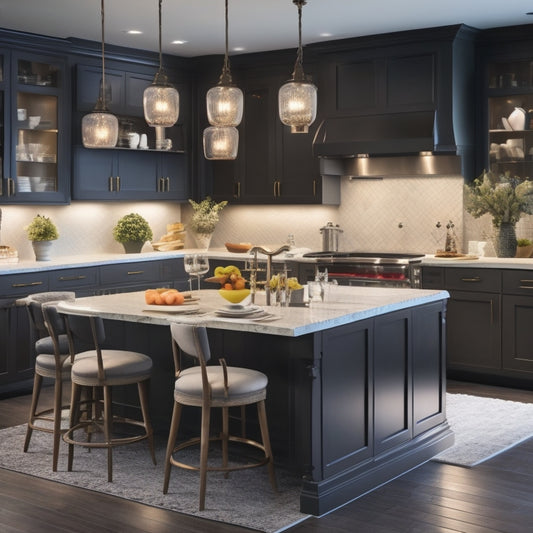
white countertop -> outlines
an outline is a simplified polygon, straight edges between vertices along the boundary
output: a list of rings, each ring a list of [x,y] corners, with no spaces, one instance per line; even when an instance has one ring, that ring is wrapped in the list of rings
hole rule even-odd
[[[202,253],[197,249],[183,249],[169,252],[147,252],[131,254],[118,253],[100,254],[93,254],[70,256],[53,257],[51,261],[44,261],[27,260],[16,263],[0,263],[0,275],[11,274],[68,268],[77,268],[105,265],[110,264],[180,258],[189,253]],[[512,258],[480,257],[476,259],[459,259],[437,258],[431,255],[426,255],[422,261],[422,265],[430,266],[489,268],[528,269],[533,269],[533,258]],[[209,249],[208,254],[210,258],[226,260],[245,261],[253,256],[248,253],[230,253],[224,248]],[[285,261],[295,261],[313,263],[314,259],[303,258],[299,256],[294,257],[282,254],[273,258],[274,262]]]
[[[435,290],[346,287],[333,287],[330,296],[331,301],[316,304],[311,307],[264,307],[269,312],[280,317],[276,320],[263,322],[234,318],[221,318],[214,314],[215,310],[223,307],[227,302],[218,294],[217,290],[201,290],[199,293],[198,314],[190,314],[165,312],[164,306],[146,306],[144,298],[144,291],[136,292],[79,298],[73,303],[62,304],[64,309],[73,313],[98,315],[104,318],[131,322],[166,325],[174,321],[201,323],[211,328],[234,330],[295,337],[366,319],[398,310],[443,300],[450,296],[446,291]],[[264,305],[265,293],[257,293],[256,304]],[[188,305],[182,308],[190,310],[192,306]]]

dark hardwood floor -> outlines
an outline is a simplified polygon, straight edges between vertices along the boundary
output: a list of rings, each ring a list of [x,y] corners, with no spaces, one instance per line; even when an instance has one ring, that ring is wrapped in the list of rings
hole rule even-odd
[[[453,532],[476,533],[525,533],[533,530],[533,438],[523,443],[478,466],[470,469],[432,462],[423,465],[349,504],[321,518],[311,518],[290,529],[288,533],[420,533]],[[244,533],[252,530],[191,517],[125,500],[0,469],[0,516],[1,530],[6,533],[23,532],[35,533],[53,531],[74,533],[113,532],[139,532],[162,533],[169,532]],[[524,402],[533,403],[533,392],[450,381],[447,388],[451,392],[467,393]],[[19,396],[0,401],[0,428],[25,423],[29,404],[29,396]]]

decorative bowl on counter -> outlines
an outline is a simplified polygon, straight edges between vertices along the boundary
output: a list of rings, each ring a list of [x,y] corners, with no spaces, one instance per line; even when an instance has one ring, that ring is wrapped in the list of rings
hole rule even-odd
[[[252,248],[252,244],[250,243],[225,243],[226,248],[229,252],[236,253],[244,253],[248,251]]]
[[[228,301],[233,304],[238,304],[247,298],[250,294],[250,289],[240,289],[236,290],[224,289],[219,289],[219,294]]]

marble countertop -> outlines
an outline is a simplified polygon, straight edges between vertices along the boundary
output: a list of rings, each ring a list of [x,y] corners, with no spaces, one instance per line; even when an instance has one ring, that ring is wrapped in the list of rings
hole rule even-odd
[[[192,293],[199,296],[199,303],[182,306],[174,312],[165,310],[163,306],[146,306],[144,298],[144,291],[79,298],[74,302],[61,304],[64,310],[72,313],[97,315],[107,319],[162,325],[166,325],[174,321],[200,323],[212,328],[234,330],[295,337],[370,318],[394,311],[443,300],[449,297],[448,292],[437,290],[403,289],[392,289],[361,287],[338,287],[333,287],[326,302],[314,304],[310,307],[264,307],[267,312],[275,316],[263,321],[241,318],[225,318],[217,316],[214,311],[223,307],[227,302],[219,295],[217,290],[203,290]],[[265,293],[257,293],[256,298],[256,305],[264,305]]]
[[[110,264],[180,258],[189,253],[200,253],[199,249],[184,249],[168,252],[147,252],[131,254],[117,253],[108,253],[53,257],[51,261],[44,261],[27,260],[14,263],[0,263],[0,275],[21,273],[68,268],[100,266]],[[526,269],[533,269],[533,258],[510,258],[480,257],[476,259],[458,259],[436,258],[432,255],[426,255],[422,261],[422,265],[430,266],[489,268]],[[215,248],[208,251],[209,257],[213,259],[244,261],[253,257],[248,253],[230,253],[224,248]],[[273,262],[292,261],[315,263],[314,259],[303,258],[297,255],[282,254],[273,258]],[[266,258],[259,255],[262,260]]]

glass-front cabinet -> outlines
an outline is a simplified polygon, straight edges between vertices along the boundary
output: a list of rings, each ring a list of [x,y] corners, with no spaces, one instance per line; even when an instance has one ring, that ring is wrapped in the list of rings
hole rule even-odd
[[[523,60],[519,61],[506,61],[490,63],[488,67],[488,94],[489,164],[492,171],[498,174],[508,173],[512,176],[533,178],[533,60]]]
[[[3,70],[3,80],[0,85],[2,100],[2,139],[3,167],[1,197],[1,203],[40,203],[47,204],[68,202],[69,195],[68,178],[68,154],[66,141],[68,128],[64,111],[69,108],[63,101],[65,75],[64,62],[59,58],[43,57],[13,52],[2,54]]]

